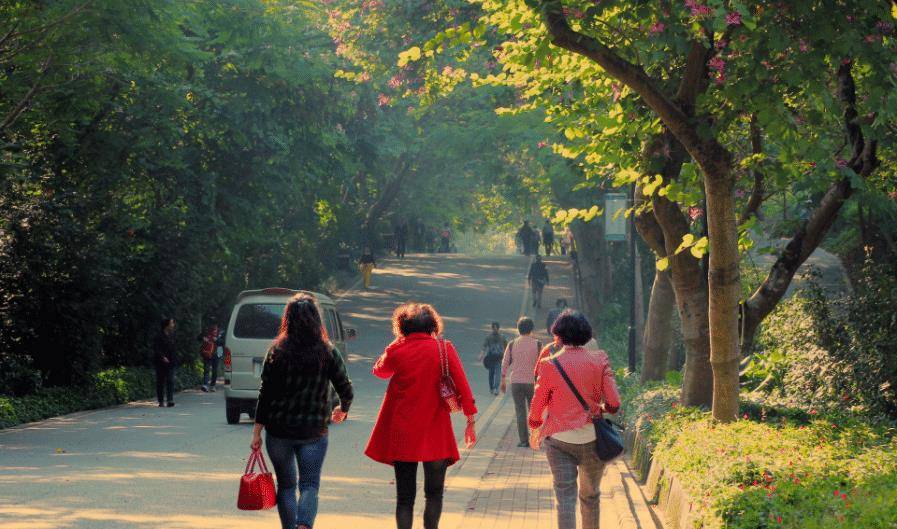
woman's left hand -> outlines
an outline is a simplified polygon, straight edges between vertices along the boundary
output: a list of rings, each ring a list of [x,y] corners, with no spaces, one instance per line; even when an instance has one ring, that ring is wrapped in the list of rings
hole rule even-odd
[[[475,428],[475,422],[471,419],[469,419],[465,431],[465,445],[467,449],[472,448],[475,444],[477,440]]]
[[[347,416],[347,412],[344,412],[338,407],[332,411],[331,422],[335,424],[339,424],[345,420]]]
[[[252,450],[255,451],[260,450],[262,444],[262,440],[260,432],[253,432],[252,440],[250,445]]]

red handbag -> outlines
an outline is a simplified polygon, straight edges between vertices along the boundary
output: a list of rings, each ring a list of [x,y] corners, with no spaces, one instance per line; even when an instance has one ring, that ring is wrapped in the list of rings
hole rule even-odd
[[[447,353],[443,339],[437,339],[438,347],[440,356],[441,372],[442,370],[439,386],[440,397],[442,398],[450,413],[459,412],[462,410],[457,389],[449,372]]]
[[[265,459],[260,450],[253,450],[247,462],[246,468],[240,482],[237,505],[239,510],[259,510],[270,509],[276,505],[276,491],[273,477],[266,466]],[[257,464],[261,472],[256,472]]]

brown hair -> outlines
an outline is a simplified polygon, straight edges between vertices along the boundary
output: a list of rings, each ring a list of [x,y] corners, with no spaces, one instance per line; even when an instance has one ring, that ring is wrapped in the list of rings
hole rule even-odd
[[[279,334],[272,345],[272,354],[269,358],[273,361],[283,361],[289,364],[295,364],[311,370],[322,369],[331,353],[331,346],[318,309],[316,296],[308,293],[299,293],[290,299],[285,308]]]
[[[422,333],[440,335],[443,331],[443,323],[441,317],[432,305],[416,303],[406,303],[395,309],[392,319],[392,327],[394,335],[397,337],[407,336],[413,333]]]

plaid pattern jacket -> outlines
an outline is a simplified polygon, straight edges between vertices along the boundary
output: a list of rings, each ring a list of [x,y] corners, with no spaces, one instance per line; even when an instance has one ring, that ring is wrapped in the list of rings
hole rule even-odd
[[[352,387],[342,355],[334,348],[321,371],[310,371],[301,367],[280,362],[269,352],[263,367],[255,418],[255,422],[263,425],[270,431],[325,431],[330,421],[331,411],[329,399],[329,389],[331,382],[340,398],[340,408],[347,413],[354,396]]]

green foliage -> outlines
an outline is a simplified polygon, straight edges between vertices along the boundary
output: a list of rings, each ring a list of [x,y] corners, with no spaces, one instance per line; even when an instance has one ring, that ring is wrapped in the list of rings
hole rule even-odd
[[[776,310],[765,324],[759,338],[759,352],[747,369],[748,381],[752,386],[764,381],[761,390],[772,398],[817,411],[848,408],[874,415],[884,415],[897,418],[897,324],[893,316],[897,311],[897,280],[892,265],[875,264],[868,260],[854,285],[855,291],[844,299],[830,300],[818,286],[810,289],[807,294],[787,301]]]
[[[155,394],[155,374],[152,369],[139,367],[122,367],[102,371],[90,377],[88,383],[79,386],[45,388],[21,397],[8,397],[0,396],[0,429],[79,411],[106,407],[143,399],[153,398]],[[195,387],[201,382],[202,372],[198,364],[193,363],[180,366],[176,372],[176,390]]]
[[[893,511],[897,506],[897,440],[892,429],[872,427],[862,421],[842,417],[836,420],[818,419],[806,425],[796,424],[784,418],[764,421],[741,420],[728,424],[718,424],[706,413],[687,409],[672,411],[655,423],[653,434],[657,442],[653,456],[680,480],[691,498],[702,527],[736,529],[785,527],[797,529],[847,527],[865,529],[894,527]]]

